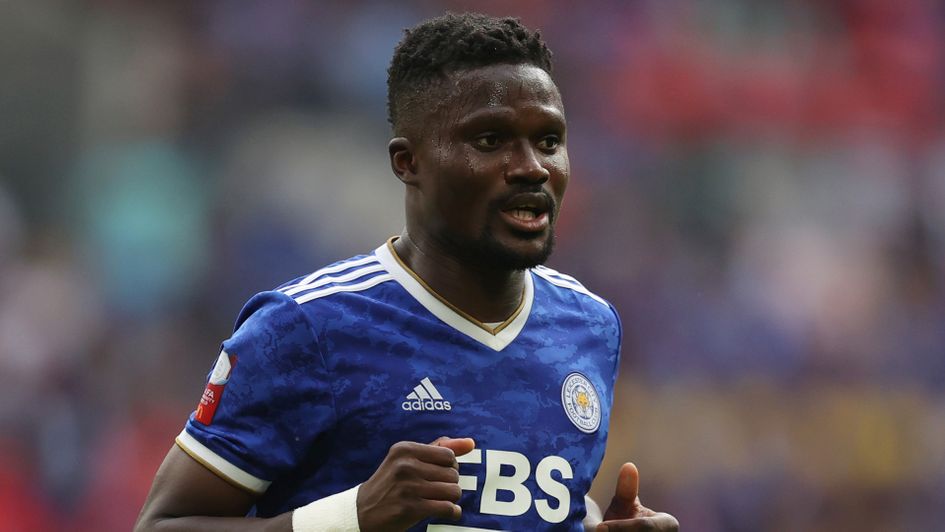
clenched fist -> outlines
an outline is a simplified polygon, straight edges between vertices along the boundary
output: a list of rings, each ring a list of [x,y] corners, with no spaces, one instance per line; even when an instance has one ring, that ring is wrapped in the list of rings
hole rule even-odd
[[[357,503],[359,524],[362,530],[381,531],[402,531],[422,520],[432,517],[456,519],[461,518],[461,509],[456,503],[461,497],[457,458],[473,450],[476,444],[469,438],[453,438],[441,437],[429,445],[412,442],[399,442],[393,445],[377,470],[358,490]]]

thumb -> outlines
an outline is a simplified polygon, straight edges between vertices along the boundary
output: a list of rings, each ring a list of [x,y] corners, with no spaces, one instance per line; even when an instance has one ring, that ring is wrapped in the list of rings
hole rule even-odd
[[[634,517],[635,513],[635,502],[637,498],[639,490],[639,472],[634,463],[624,463],[619,472],[615,494],[605,515],[605,520],[612,519],[625,519]]]
[[[636,466],[631,461],[622,466],[619,473],[617,486],[615,496],[632,504],[638,496],[639,490],[639,472]]]
[[[475,448],[475,441],[471,438],[452,438],[443,436],[431,443],[431,445],[449,448],[453,451],[456,456],[461,456],[467,454]]]

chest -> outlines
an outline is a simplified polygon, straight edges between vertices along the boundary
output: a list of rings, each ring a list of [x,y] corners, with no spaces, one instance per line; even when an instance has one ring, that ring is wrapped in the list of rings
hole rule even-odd
[[[427,443],[441,436],[474,438],[477,450],[459,459],[464,506],[476,509],[477,520],[492,516],[530,516],[546,523],[555,522],[578,510],[602,459],[606,439],[613,373],[614,353],[593,334],[574,329],[567,335],[546,328],[526,327],[514,342],[501,351],[491,350],[436,323],[415,323],[393,330],[376,329],[334,343],[331,356],[338,416],[335,434],[350,450],[352,462],[377,464],[394,442],[405,440]],[[368,433],[371,445],[363,445]]]
[[[593,442],[611,393],[614,358],[608,346],[592,334],[576,329],[566,336],[544,328],[526,327],[514,342],[499,352],[450,331],[446,325],[420,322],[393,331],[380,328],[362,331],[356,336],[327,341],[331,346],[330,362],[339,428],[357,430],[368,427],[375,433],[388,435],[396,441],[409,437],[422,442],[442,435],[475,437],[479,441],[523,448],[553,446],[556,440],[567,446]],[[479,434],[464,434],[473,427]]]

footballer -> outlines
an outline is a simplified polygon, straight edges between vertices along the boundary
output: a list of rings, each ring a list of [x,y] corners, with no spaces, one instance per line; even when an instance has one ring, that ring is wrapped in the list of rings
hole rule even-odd
[[[572,277],[542,265],[553,250],[555,225],[570,176],[565,112],[552,75],[551,54],[540,36],[514,19],[451,13],[409,28],[396,49],[389,69],[388,105],[393,134],[388,146],[391,169],[405,187],[406,228],[369,253],[340,261],[251,298],[240,312],[233,334],[224,342],[199,403],[161,465],[135,530],[281,531],[395,531],[678,530],[674,517],[644,508],[637,497],[638,473],[632,463],[622,466],[614,499],[603,513],[586,496],[601,464],[607,439],[622,331],[614,307]]]

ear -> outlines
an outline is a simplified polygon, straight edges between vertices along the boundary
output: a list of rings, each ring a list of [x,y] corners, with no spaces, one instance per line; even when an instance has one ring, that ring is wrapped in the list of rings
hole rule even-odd
[[[411,142],[405,137],[395,137],[390,140],[388,146],[389,155],[392,171],[402,182],[409,186],[416,186],[417,182],[417,160]]]

